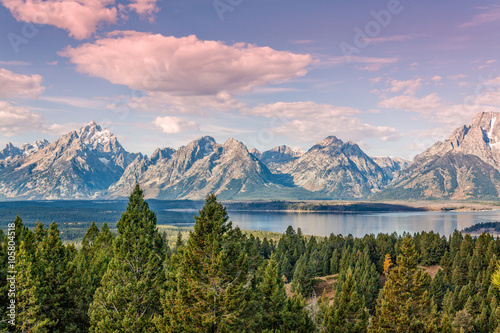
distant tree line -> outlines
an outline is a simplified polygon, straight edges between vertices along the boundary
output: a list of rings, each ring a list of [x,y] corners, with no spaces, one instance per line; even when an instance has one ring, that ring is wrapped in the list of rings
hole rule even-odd
[[[210,194],[195,219],[194,229],[186,240],[180,234],[175,243],[169,244],[156,227],[156,214],[150,210],[138,185],[129,199],[128,207],[117,223],[117,233],[113,234],[105,223],[100,229],[93,223],[88,229],[78,250],[73,244],[63,245],[56,222],[47,227],[40,223],[32,230],[24,226],[20,216],[15,219],[15,295],[16,313],[15,326],[8,325],[9,285],[9,237],[1,231],[0,262],[0,295],[1,331],[24,332],[311,332],[500,332],[500,271],[496,270],[500,247],[500,241],[487,234],[474,238],[456,231],[448,238],[434,233],[366,235],[363,239],[333,234],[328,237],[306,237],[290,226],[277,242],[245,235],[229,221],[226,208]],[[317,295],[315,288],[318,276],[334,280],[334,293]],[[437,272],[432,279],[428,272],[431,267]]]

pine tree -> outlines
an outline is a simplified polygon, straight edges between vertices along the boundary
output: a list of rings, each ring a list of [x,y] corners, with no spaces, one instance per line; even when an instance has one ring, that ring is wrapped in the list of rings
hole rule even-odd
[[[346,279],[335,296],[333,304],[323,309],[323,325],[327,332],[331,332],[340,333],[344,332],[351,333],[359,333],[367,331],[369,315],[365,305],[364,298],[357,293],[356,286],[356,282],[352,271],[349,267]],[[323,302],[323,307],[326,307]]]
[[[47,327],[50,332],[64,332],[66,329],[72,315],[73,305],[69,296],[68,281],[72,273],[69,263],[69,253],[60,238],[60,233],[56,223],[52,222],[47,231],[45,228],[45,235],[38,244],[35,256],[34,274],[33,275],[37,285],[36,292],[36,297],[41,307],[41,312],[43,315],[37,318],[39,321],[48,320]],[[37,232],[35,232],[35,243],[37,239]],[[41,227],[37,231],[44,230]]]
[[[36,264],[34,256],[33,235],[31,242],[28,236],[25,240],[21,242],[16,258],[16,277],[17,291],[16,298],[17,314],[16,327],[18,332],[48,332],[49,319],[44,317],[38,295],[40,287],[40,281],[34,268]]]
[[[279,269],[274,257],[270,258],[264,270],[262,280],[259,285],[262,299],[260,301],[262,317],[260,326],[262,330],[276,330],[280,329],[283,323],[283,313],[286,303],[287,298],[283,280],[279,274]]]
[[[392,269],[388,275],[386,283],[379,296],[376,314],[373,318],[372,323],[372,332],[433,332],[436,328],[436,311],[427,289],[430,283],[430,276],[417,268],[417,260],[418,256],[415,250],[414,244],[410,238],[404,238],[401,245],[401,253],[397,258],[397,266]]]
[[[191,232],[186,245],[182,247],[180,253],[172,258],[173,262],[167,273],[169,277],[168,290],[162,300],[163,310],[163,317],[158,320],[157,325],[161,331],[174,332],[205,332],[240,331],[250,330],[255,323],[253,319],[254,313],[252,297],[256,292],[252,277],[249,273],[247,258],[242,242],[241,233],[232,228],[232,223],[228,221],[227,210],[217,200],[215,195],[211,194],[206,197],[205,204],[195,219],[194,231]]]
[[[70,281],[72,293],[73,301],[75,305],[75,312],[72,319],[71,332],[87,332],[90,326],[90,320],[88,316],[89,307],[93,300],[96,289],[101,286],[101,280],[106,271],[113,254],[112,245],[113,235],[105,222],[100,231],[93,221],[83,238],[82,243],[82,248],[78,253],[72,262],[74,273]]]
[[[128,207],[117,223],[118,234],[113,242],[113,256],[101,281],[101,286],[97,289],[89,309],[90,324],[90,332],[157,332],[153,320],[155,315],[159,314],[160,310],[159,300],[160,292],[165,280],[163,268],[166,253],[163,239],[156,227],[156,217],[144,200],[142,191],[137,184],[129,198]]]

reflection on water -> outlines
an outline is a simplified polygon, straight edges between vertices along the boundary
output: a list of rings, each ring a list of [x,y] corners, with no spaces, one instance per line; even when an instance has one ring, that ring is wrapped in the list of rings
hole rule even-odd
[[[460,230],[477,223],[495,221],[500,221],[500,211],[469,212],[417,212],[395,213],[360,214],[303,213],[275,212],[244,212],[230,211],[229,215],[234,224],[243,229],[247,229],[273,231],[283,233],[290,224],[294,229],[301,228],[304,234],[327,236],[332,233],[346,235],[351,234],[356,237],[361,237],[366,234],[391,233],[396,232],[400,234],[407,232],[411,233],[431,230],[442,235],[449,235],[456,229]]]

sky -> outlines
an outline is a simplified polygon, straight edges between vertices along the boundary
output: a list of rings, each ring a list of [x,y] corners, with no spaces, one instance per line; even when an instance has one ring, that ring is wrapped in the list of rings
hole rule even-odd
[[[201,136],[210,135],[221,143],[231,137],[261,151],[280,145],[305,150],[329,135],[357,143],[369,156],[395,156],[410,159],[437,141],[447,138],[454,129],[468,123],[478,111],[500,111],[500,44],[497,37],[500,30],[500,3],[493,1],[374,0],[370,1],[300,0],[77,0],[0,0],[0,146],[10,142],[17,146],[44,138],[51,141],[94,120],[114,133],[126,150],[150,155],[157,147],[179,147]]]

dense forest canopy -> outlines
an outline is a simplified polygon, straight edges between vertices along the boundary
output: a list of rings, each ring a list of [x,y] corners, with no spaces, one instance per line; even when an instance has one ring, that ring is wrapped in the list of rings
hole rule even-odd
[[[500,273],[496,272],[498,257],[500,253],[500,240],[488,234],[472,237],[456,231],[448,238],[432,232],[399,235],[391,234],[366,235],[362,238],[332,234],[328,237],[307,237],[290,227],[276,240],[246,234],[231,225],[226,209],[213,195],[209,195],[195,219],[195,226],[186,239],[180,232],[175,241],[167,241],[166,235],[158,231],[155,214],[144,199],[141,189],[137,186],[129,198],[128,206],[117,223],[117,233],[111,232],[107,224],[101,226],[91,223],[79,246],[62,243],[56,222],[46,226],[41,223],[30,229],[17,217],[6,234],[0,231],[0,290],[1,331],[18,332],[496,332],[500,331],[500,312],[499,297]],[[327,281],[332,282],[332,292],[322,292],[318,285]]]

